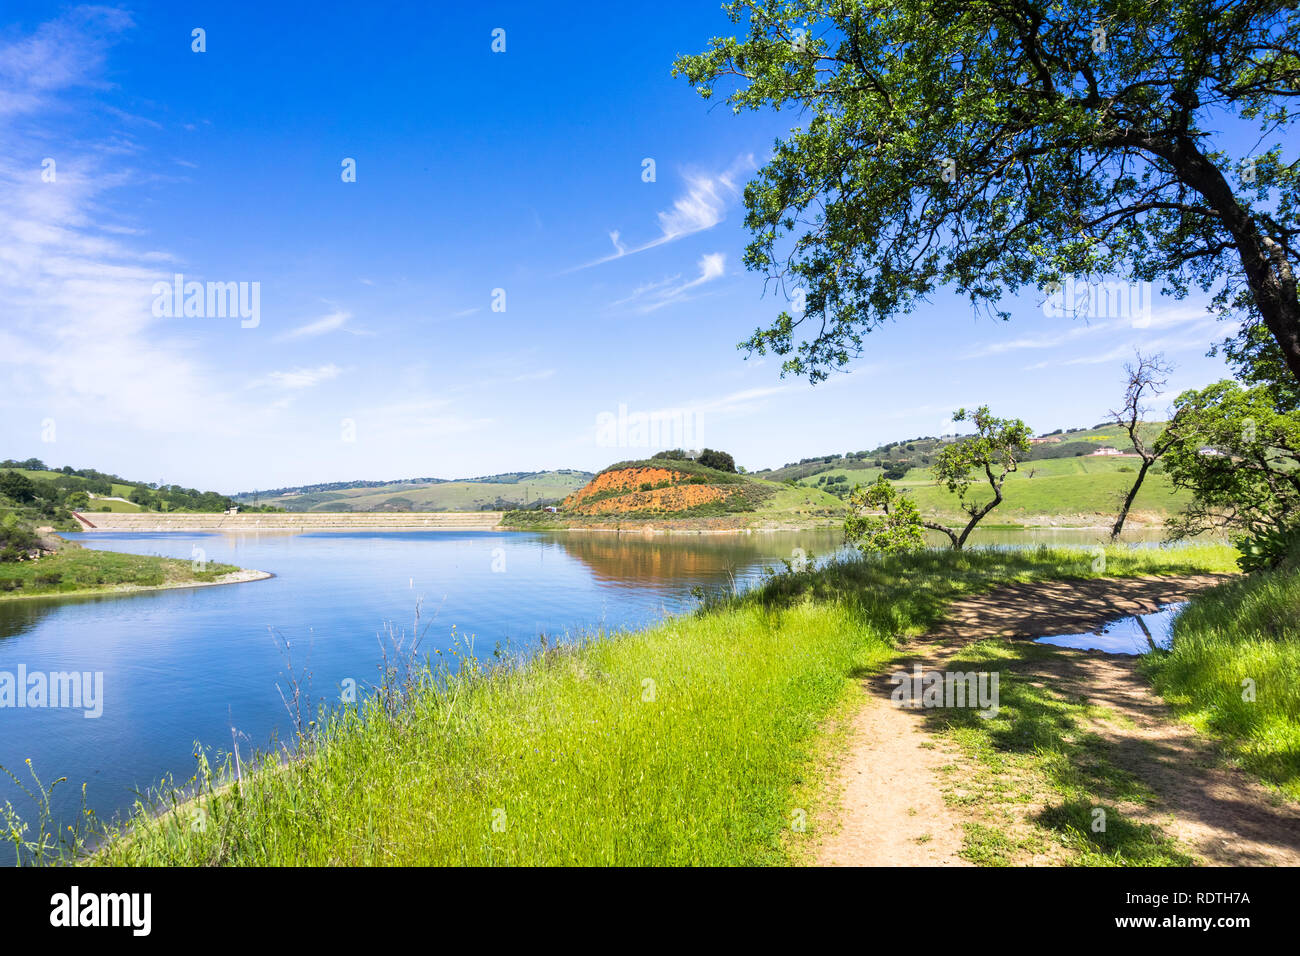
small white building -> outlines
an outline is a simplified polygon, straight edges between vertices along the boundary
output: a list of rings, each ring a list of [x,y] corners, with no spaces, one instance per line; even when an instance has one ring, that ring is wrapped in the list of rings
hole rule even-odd
[[[1124,454],[1119,449],[1109,446],[1105,446],[1097,449],[1090,453],[1090,456],[1120,456]]]

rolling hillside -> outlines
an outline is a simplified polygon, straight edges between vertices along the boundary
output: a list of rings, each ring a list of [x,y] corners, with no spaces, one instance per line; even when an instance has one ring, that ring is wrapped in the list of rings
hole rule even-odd
[[[25,519],[44,521],[61,530],[73,530],[77,526],[70,513],[74,511],[101,513],[173,512],[216,513],[231,507],[231,499],[220,493],[172,485],[138,482],[88,468],[77,469],[67,466],[56,470],[38,459],[17,460],[7,459],[0,462],[0,475],[8,484],[0,493],[0,514],[11,513]]]
[[[989,521],[1035,524],[1096,524],[1113,515],[1135,476],[1139,460],[1130,456],[1092,456],[1096,449],[1110,446],[1124,451],[1130,447],[1126,433],[1114,425],[1095,428],[1069,430],[1050,436],[1060,441],[1034,445],[1027,460],[1007,479],[1003,503]],[[927,437],[895,442],[870,451],[805,460],[755,475],[816,488],[845,499],[854,486],[869,484],[884,473],[896,487],[908,491],[926,517],[955,521],[959,514],[956,497],[934,482],[928,466],[933,456],[945,445],[958,439],[955,435],[942,438]],[[1158,464],[1149,474],[1134,504],[1134,521],[1160,521],[1183,508],[1189,500],[1187,493],[1176,491]],[[1142,428],[1145,435],[1155,437],[1164,423],[1151,423]],[[987,500],[988,492],[976,487],[976,499]]]
[[[473,511],[487,510],[501,511],[560,501],[592,478],[591,472],[559,470],[543,472],[522,472],[458,480],[426,478],[401,481],[341,483],[278,489],[256,493],[247,492],[234,496],[242,505],[256,500],[264,504],[270,503],[291,512],[362,512],[385,511],[412,512]]]

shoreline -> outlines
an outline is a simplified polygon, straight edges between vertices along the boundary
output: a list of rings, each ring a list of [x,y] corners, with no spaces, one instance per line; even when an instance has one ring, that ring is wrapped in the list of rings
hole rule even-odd
[[[761,601],[727,599],[701,615],[687,614],[611,635],[639,640],[605,640],[542,651],[517,668],[492,668],[452,688],[430,688],[410,704],[436,716],[444,732],[419,739],[396,730],[363,747],[346,751],[346,760],[254,754],[243,764],[241,778],[259,808],[308,804],[328,809],[322,823],[350,833],[369,811],[355,790],[355,779],[370,779],[380,804],[400,805],[382,842],[359,842],[335,849],[285,838],[276,814],[253,812],[233,801],[229,765],[213,766],[209,787],[169,805],[164,792],[156,812],[121,817],[85,859],[70,862],[115,865],[364,865],[375,863],[546,865],[574,859],[552,849],[568,834],[582,834],[588,863],[614,853],[620,865],[665,862],[648,841],[629,840],[623,821],[688,855],[692,866],[793,862],[808,845],[797,835],[773,854],[762,827],[744,827],[742,840],[699,841],[699,832],[723,832],[712,823],[735,820],[735,805],[714,795],[731,791],[730,783],[762,778],[769,802],[749,811],[754,820],[783,825],[792,806],[823,812],[799,786],[822,779],[807,750],[828,743],[822,720],[801,724],[796,736],[774,731],[793,715],[830,715],[855,687],[851,669],[866,666],[882,672],[899,656],[895,619],[863,621],[830,589],[812,601],[791,601],[786,621],[775,632]],[[815,572],[853,592],[878,586],[906,612],[913,593],[925,593],[928,608],[944,610],[960,596],[983,596],[1021,579],[1049,588],[1064,580],[1165,580],[1174,575],[1224,571],[1211,551],[1181,559],[1147,555],[1121,556],[1105,574],[1025,553],[1011,572],[1000,567],[1000,558],[974,556],[958,560],[948,552],[891,559],[884,567],[858,561]],[[458,743],[497,727],[526,726],[539,691],[612,729],[593,742],[569,720],[537,727],[522,739],[489,733],[488,792],[468,794],[452,785],[470,759]],[[637,805],[630,817],[615,785],[630,771],[660,766],[666,750],[683,769],[707,764],[708,773],[684,773],[654,786],[700,804],[704,818],[662,834],[656,799]],[[526,843],[502,860],[488,828],[505,797],[513,820],[539,820],[560,839]],[[249,836],[234,858],[207,832],[184,825],[183,809],[197,805],[225,814]],[[644,698],[644,675],[689,667],[703,678],[680,686],[665,680],[660,691],[692,716],[666,726],[653,697]],[[434,785],[415,787],[393,767],[417,766]],[[908,634],[932,623],[930,615],[913,611],[905,619]],[[815,590],[792,575],[786,599]],[[430,832],[425,821],[432,816],[451,823]],[[420,848],[395,860],[386,848]],[[839,681],[794,679],[808,675],[841,675]],[[605,829],[591,844],[592,820]],[[588,676],[597,665],[603,678],[598,684]],[[750,653],[734,654],[737,642]]]
[[[265,580],[275,577],[274,573],[251,569],[240,569],[228,573],[212,581],[200,581],[165,583],[158,585],[132,585],[128,584],[107,586],[95,589],[82,589],[74,591],[14,594],[0,595],[0,602],[29,600],[77,598],[122,595],[171,590],[203,588]]]

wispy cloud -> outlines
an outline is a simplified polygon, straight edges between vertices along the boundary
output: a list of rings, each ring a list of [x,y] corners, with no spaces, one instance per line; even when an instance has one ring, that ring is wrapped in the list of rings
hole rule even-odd
[[[1145,353],[1162,352],[1172,352],[1207,349],[1217,339],[1221,337],[1222,327],[1214,318],[1207,317],[1202,314],[1198,321],[1188,323],[1184,320],[1163,323],[1163,327],[1181,326],[1177,333],[1154,337],[1148,334],[1149,330],[1133,330],[1110,348],[1102,352],[1042,361],[1025,367],[1027,371],[1056,367],[1082,366],[1109,363],[1132,358],[1137,349]]]
[[[0,116],[34,112],[50,105],[52,95],[72,88],[102,85],[100,78],[106,52],[133,23],[129,12],[105,7],[81,6],[41,25],[32,33],[0,45]]]
[[[1062,346],[1080,338],[1102,331],[1113,326],[1112,322],[1100,322],[1092,324],[1077,326],[1061,332],[1035,336],[1025,336],[1008,341],[991,343],[973,350],[961,357],[965,359],[979,359],[1015,351],[1048,349]]]
[[[168,253],[126,244],[123,238],[139,231],[113,219],[109,194],[139,177],[129,167],[104,168],[104,142],[60,152],[55,179],[43,182],[38,168],[14,157],[30,155],[31,138],[16,125],[22,114],[36,113],[45,127],[62,111],[61,95],[74,88],[103,86],[99,79],[106,50],[132,24],[129,16],[119,11],[82,6],[0,47],[0,289],[5,315],[0,337],[0,359],[6,386],[0,393],[0,405],[41,410],[41,414],[83,422],[114,423],[151,431],[231,434],[234,421],[249,421],[259,410],[239,407],[202,366],[192,346],[177,341],[175,321],[154,318],[151,308],[153,282],[170,279],[158,268],[172,259]]]
[[[621,230],[610,231],[609,237],[615,249],[614,253],[583,264],[565,271],[574,272],[645,251],[712,228],[724,219],[726,208],[739,194],[739,178],[757,165],[751,153],[738,158],[727,170],[713,174],[691,171],[684,173],[686,190],[673,201],[672,208],[657,213],[660,235],[641,244],[629,247],[623,240]]]
[[[351,313],[342,310],[338,310],[320,318],[283,333],[275,341],[286,341],[319,336],[338,330],[345,329],[347,323],[352,317]]]
[[[274,371],[252,383],[252,387],[269,386],[285,390],[300,390],[313,387],[324,382],[337,378],[342,372],[342,368],[332,363],[310,368],[296,368],[286,371]]]
[[[1105,336],[1129,338],[1147,336],[1154,330],[1185,326],[1188,335],[1216,324],[1208,314],[1204,304],[1182,303],[1154,310],[1140,323],[1130,318],[1107,318],[1073,325],[1062,330],[1038,335],[1028,335],[1005,341],[988,343],[960,356],[966,360],[986,358],[1018,351],[1045,350],[1067,346],[1088,338]],[[1081,362],[1056,361],[1031,367],[1044,367],[1048,364],[1085,364]],[[1107,359],[1098,357],[1099,362]]]
[[[718,252],[703,255],[697,263],[699,274],[695,279],[683,282],[679,274],[638,287],[630,295],[611,303],[607,308],[614,309],[635,304],[635,312],[646,314],[667,306],[690,300],[694,297],[691,292],[701,286],[725,275],[725,253]]]

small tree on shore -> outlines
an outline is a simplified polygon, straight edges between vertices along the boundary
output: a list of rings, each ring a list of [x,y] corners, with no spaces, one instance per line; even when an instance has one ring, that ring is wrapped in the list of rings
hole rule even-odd
[[[1112,422],[1124,428],[1129,436],[1133,450],[1142,460],[1133,483],[1122,503],[1111,532],[1112,542],[1119,538],[1132,505],[1152,465],[1167,452],[1174,440],[1176,422],[1172,418],[1163,431],[1148,444],[1141,434],[1142,417],[1151,410],[1144,404],[1147,396],[1159,395],[1167,384],[1167,377],[1173,370],[1173,366],[1165,362],[1162,355],[1144,356],[1137,351],[1135,364],[1126,364],[1125,369],[1128,379],[1123,405],[1110,413]]]
[[[863,553],[893,553],[919,550],[925,546],[921,516],[915,504],[906,494],[895,489],[882,474],[871,486],[854,488],[849,497],[850,510],[845,523],[846,540],[856,543]]]
[[[932,470],[936,481],[958,496],[961,509],[969,517],[966,525],[960,530],[929,521],[922,522],[922,526],[945,534],[951,540],[953,550],[961,550],[978,523],[1003,501],[1003,486],[1006,478],[1028,454],[1030,430],[1021,419],[1004,419],[993,416],[986,405],[971,413],[961,408],[953,416],[953,422],[971,421],[976,429],[975,434],[945,447],[938,453]],[[988,501],[980,501],[973,497],[973,486],[978,482],[987,485],[992,494]]]

